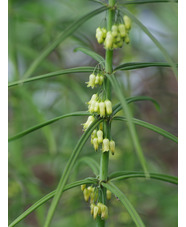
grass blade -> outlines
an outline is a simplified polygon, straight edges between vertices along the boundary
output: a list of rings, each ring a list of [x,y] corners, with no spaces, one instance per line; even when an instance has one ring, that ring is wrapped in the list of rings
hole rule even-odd
[[[174,73],[177,79],[177,73],[178,75],[176,65],[173,61],[169,55],[169,53],[167,51],[161,44],[152,34],[136,17],[129,11],[125,8],[124,7],[121,11],[127,15],[142,29],[154,43],[159,49],[162,53],[165,59],[171,66]]]
[[[127,210],[131,217],[135,223],[137,227],[145,227],[144,223],[143,222],[138,214],[131,203],[130,202],[122,191],[111,182],[105,183],[102,182],[101,184],[106,188],[112,192],[122,203]]]
[[[63,172],[60,180],[56,190],[56,193],[53,199],[47,215],[44,227],[48,227],[49,226],[51,222],[55,211],[59,201],[63,192],[63,190],[69,176],[70,172],[74,165],[77,158],[85,143],[88,139],[94,129],[97,125],[103,121],[103,119],[98,119],[94,121],[84,133],[81,137],[73,151],[67,163]]]
[[[23,78],[28,78],[35,70],[39,65],[54,49],[63,41],[67,38],[75,31],[84,23],[91,18],[96,15],[108,9],[106,8],[108,7],[104,6],[102,7],[97,9],[89,13],[77,20],[69,26],[61,33],[59,35],[55,40],[55,41],[48,46],[33,62],[23,76]]]
[[[118,66],[114,69],[114,71],[123,70],[130,70],[142,68],[153,67],[157,66],[160,67],[171,67],[171,65],[165,62],[132,62],[128,63],[125,63]]]
[[[113,89],[118,97],[121,103],[121,105],[126,116],[127,121],[128,125],[132,140],[134,144],[135,149],[137,153],[139,160],[146,175],[148,178],[148,173],[146,161],[144,157],[142,149],[140,144],[139,141],[134,124],[132,120],[132,118],[130,110],[127,104],[127,102],[123,94],[118,82],[113,74],[109,75],[110,74],[106,74],[107,77],[110,81],[113,87]]]
[[[158,111],[160,111],[160,106],[156,100],[150,97],[146,96],[133,96],[135,97],[126,98],[127,105],[128,104],[133,102],[142,101],[151,101],[155,106]],[[114,106],[113,107],[113,111],[112,116],[113,116],[118,112],[123,109],[122,108],[122,107],[120,103],[119,103]]]
[[[77,48],[73,51],[77,52],[75,51],[80,51],[96,60],[97,62],[101,63],[102,66],[104,66],[104,61],[105,61],[103,57],[95,52],[89,49],[85,48],[84,48],[78,47],[80,48]]]
[[[26,217],[32,212],[42,205],[43,204],[52,198],[53,198],[56,193],[56,190],[53,191],[46,195],[31,206],[19,216],[7,227],[12,227],[16,225],[22,220]],[[77,181],[70,184],[67,184],[64,188],[63,192],[75,187],[79,186],[83,184],[95,183],[98,181],[94,178],[85,178],[87,179]]]
[[[110,174],[109,179],[111,181],[127,179],[134,178],[145,178],[145,174],[143,172],[129,171],[120,171]],[[178,178],[174,176],[167,175],[158,173],[149,173],[149,177],[150,179],[154,179],[163,181],[174,184],[178,184]]]
[[[173,141],[177,143],[178,143],[178,138],[169,132],[168,132],[165,130],[154,125],[144,121],[134,118],[132,120],[134,124],[144,127],[153,131]],[[127,119],[125,117],[119,116],[117,116],[112,119],[117,120],[128,122],[127,121]]]
[[[27,79],[23,79],[18,81],[10,82],[8,85],[8,87],[16,86],[17,85],[21,85],[25,83],[29,83],[30,82],[53,77],[62,75],[66,74],[75,73],[81,73],[92,72],[94,69],[94,67],[78,67],[74,68],[66,69],[58,71],[45,74],[39,76],[33,77]]]
[[[60,116],[44,122],[44,123],[39,124],[28,129],[15,135],[15,136],[10,137],[8,140],[10,142],[20,138],[26,135],[39,129],[44,127],[57,121],[64,118],[75,116],[87,116],[91,115],[89,113],[85,111],[80,111],[82,112],[76,112],[63,115]]]

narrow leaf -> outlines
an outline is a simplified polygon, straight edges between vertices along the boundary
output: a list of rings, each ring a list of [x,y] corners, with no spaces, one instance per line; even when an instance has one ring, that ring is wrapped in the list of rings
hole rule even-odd
[[[126,98],[127,105],[128,104],[133,102],[144,101],[151,101],[155,106],[158,111],[160,110],[160,107],[157,101],[154,99],[148,96],[133,96],[135,97]],[[122,107],[120,103],[117,104],[113,106],[113,111],[112,116],[113,116],[118,112],[123,109],[122,108]]]
[[[104,66],[104,61],[105,61],[103,57],[95,52],[89,49],[85,48],[79,48],[81,47],[77,48],[73,51],[77,52],[75,51],[80,51],[91,57],[100,63],[101,63],[102,66]]]
[[[68,179],[70,172],[72,169],[79,154],[83,147],[85,143],[88,139],[92,132],[97,126],[99,124],[104,120],[102,119],[98,119],[94,121],[84,133],[81,137],[71,155],[67,163],[63,172],[60,180],[56,190],[56,193],[53,199],[47,215],[44,227],[48,227],[49,226],[51,222],[55,211],[60,199],[63,192],[64,187]]]
[[[7,140],[10,142],[20,138],[26,135],[39,129],[44,127],[57,121],[64,118],[75,116],[87,116],[91,115],[89,113],[85,111],[80,111],[82,112],[76,112],[63,115],[52,119],[44,122],[35,126],[32,127],[24,131],[19,133],[14,136],[11,137]]]
[[[165,59],[171,66],[176,77],[177,77],[177,70],[176,65],[173,61],[169,55],[169,53],[167,51],[161,44],[152,34],[136,17],[129,11],[125,8],[124,7],[121,11],[127,15],[142,29],[154,43],[159,49],[162,53]]]
[[[145,227],[144,223],[143,222],[133,206],[122,191],[111,182],[105,183],[102,182],[101,184],[106,188],[112,192],[122,203],[127,210],[131,217],[135,223],[137,227]]]
[[[10,82],[8,85],[8,87],[10,87],[18,85],[22,85],[22,84],[30,82],[53,77],[62,75],[66,74],[75,73],[81,73],[92,72],[94,69],[94,67],[78,67],[76,68],[66,69],[58,71],[45,74],[39,76],[33,77],[27,79],[23,79],[18,81]]]
[[[43,51],[33,62],[23,76],[25,78],[29,77],[35,70],[39,65],[54,49],[63,41],[67,38],[75,31],[84,23],[91,18],[96,15],[108,9],[106,8],[108,7],[104,6],[102,7],[97,9],[89,13],[82,17],[78,20],[76,20],[62,32],[59,35],[48,47],[43,50]]]
[[[8,226],[11,227],[12,227],[16,225],[22,220],[26,217],[32,212],[42,205],[43,204],[52,198],[53,198],[56,193],[56,190],[53,191],[46,195],[31,206],[19,216]],[[75,187],[79,186],[83,184],[90,184],[95,183],[98,181],[94,178],[85,178],[87,179],[77,181],[70,184],[67,184],[64,188],[63,192]]]
[[[132,62],[128,63],[125,63],[118,66],[114,69],[114,71],[123,70],[130,70],[142,68],[153,67],[157,66],[160,67],[171,67],[171,65],[165,62]]]
[[[127,121],[129,129],[135,149],[139,158],[140,162],[147,177],[148,177],[148,174],[146,161],[144,157],[142,149],[140,144],[139,141],[134,124],[132,120],[132,118],[130,110],[127,104],[127,102],[121,89],[116,78],[113,74],[109,75],[110,74],[106,74],[106,75],[110,81],[116,94],[118,97],[121,103],[121,105],[126,116]]]
[[[177,143],[178,143],[178,138],[169,132],[168,132],[165,130],[154,125],[144,121],[134,118],[132,118],[133,123],[140,126],[147,128],[165,137]],[[117,120],[128,122],[127,121],[127,119],[125,117],[119,116],[117,116],[112,119]]]
[[[111,181],[121,180],[125,179],[136,178],[145,178],[145,174],[143,172],[129,171],[120,171],[110,174],[109,179]],[[167,175],[158,173],[149,173],[149,177],[150,179],[154,179],[163,181],[174,184],[178,184],[178,178],[174,176]]]

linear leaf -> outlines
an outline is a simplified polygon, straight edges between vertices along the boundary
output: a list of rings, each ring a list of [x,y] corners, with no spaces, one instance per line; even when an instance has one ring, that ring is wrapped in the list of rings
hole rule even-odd
[[[75,116],[86,116],[90,115],[89,113],[85,111],[80,111],[82,112],[76,112],[63,115],[52,119],[44,122],[44,123],[39,124],[28,129],[15,135],[15,136],[10,137],[8,140],[10,142],[20,138],[26,135],[39,129],[44,127],[57,121],[64,118]]]
[[[89,13],[82,17],[78,20],[76,20],[62,32],[59,35],[48,47],[44,49],[44,50],[33,62],[23,76],[25,78],[29,77],[35,70],[39,65],[54,49],[63,41],[67,38],[75,31],[84,23],[91,18],[96,15],[108,9],[106,8],[108,7],[104,6],[102,7],[97,9]]]
[[[160,107],[157,101],[154,99],[148,96],[133,96],[135,97],[126,98],[127,105],[128,104],[133,102],[142,101],[151,101],[155,106],[157,110],[160,110]],[[120,103],[117,104],[113,106],[113,111],[112,116],[113,116],[118,112],[123,109],[122,108],[122,107]]]
[[[124,8],[120,11],[122,11],[127,15],[142,29],[154,43],[159,49],[162,53],[167,62],[170,64],[176,77],[177,77],[177,70],[176,65],[173,61],[169,55],[169,53],[167,51],[161,44],[152,34],[136,17],[129,11],[125,8]]]
[[[103,57],[95,52],[89,49],[80,47],[78,48],[77,48],[73,51],[77,52],[75,51],[80,51],[91,57],[103,65],[101,66],[104,66],[104,63],[105,61]]]
[[[175,0],[137,0],[135,1],[123,1],[125,2],[119,4],[123,5],[132,4],[139,4],[154,3],[167,3],[165,2],[171,3],[175,2],[176,3],[179,1]]]
[[[85,143],[88,139],[90,135],[96,126],[104,120],[102,119],[98,119],[94,121],[84,133],[81,137],[73,151],[67,163],[63,172],[60,180],[56,190],[56,193],[53,199],[47,215],[44,227],[48,227],[49,226],[51,222],[55,211],[59,201],[63,192],[64,187],[68,179],[70,172],[74,165],[77,158]]]
[[[66,74],[75,73],[81,73],[92,72],[94,69],[94,67],[78,67],[74,68],[66,69],[58,71],[45,74],[39,76],[33,77],[27,79],[23,79],[18,81],[10,82],[8,85],[8,87],[10,87],[18,85],[22,85],[22,84],[38,80],[45,79],[53,77],[62,75]]]
[[[144,223],[143,222],[133,206],[122,191],[111,182],[105,183],[102,182],[101,184],[106,188],[112,192],[122,203],[127,210],[131,217],[135,223],[137,227],[145,227]]]
[[[11,227],[12,227],[16,225],[22,220],[26,217],[32,212],[42,205],[43,204],[52,198],[53,198],[56,193],[56,190],[53,191],[46,195],[31,206],[19,216],[8,226]],[[85,178],[87,179],[77,181],[66,185],[64,188],[63,192],[75,187],[79,186],[83,184],[90,184],[95,183],[98,181],[94,178]]]
[[[143,172],[131,171],[120,171],[110,174],[109,179],[111,181],[127,179],[134,178],[145,178],[145,174]],[[158,173],[149,173],[149,178],[159,180],[164,181],[169,183],[178,184],[178,178],[174,176],[167,175]]]
[[[127,104],[127,102],[117,80],[116,81],[116,76],[115,78],[114,74],[108,75],[110,74],[106,74],[107,77],[110,81],[113,87],[115,92],[119,99],[124,112],[126,116],[127,121],[129,129],[134,145],[136,151],[140,162],[142,166],[144,171],[146,174],[147,177],[148,175],[148,173],[146,161],[144,157],[142,149],[140,144],[139,141],[134,124],[132,120],[132,118],[130,110]]]
[[[171,65],[165,62],[131,62],[129,63],[125,63],[118,66],[114,69],[114,71],[123,70],[130,70],[142,68],[152,67],[156,66],[161,67],[171,67]]]
[[[133,123],[140,126],[147,128],[165,137],[177,143],[178,143],[178,138],[174,135],[169,132],[168,132],[165,130],[154,125],[144,121],[134,118],[132,118]],[[127,119],[125,117],[119,116],[117,116],[112,119],[117,120],[128,122],[127,121]]]

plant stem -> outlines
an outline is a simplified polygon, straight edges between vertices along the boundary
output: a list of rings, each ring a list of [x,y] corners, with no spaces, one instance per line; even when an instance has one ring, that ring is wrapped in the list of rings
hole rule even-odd
[[[101,156],[100,167],[100,181],[107,181],[108,173],[109,155],[109,151],[107,152],[102,152]],[[111,74],[112,72],[112,66],[113,54],[113,50],[106,50],[105,59],[105,72]],[[114,15],[115,12],[113,8],[110,8],[108,11],[107,24],[107,31],[110,31],[112,26]],[[107,99],[111,100],[111,87],[110,82],[106,77],[105,85],[106,91],[106,95]],[[104,123],[104,136],[108,138],[110,141],[110,122],[106,121]],[[100,195],[99,202],[106,204],[106,188],[101,187],[102,195],[101,197]],[[105,220],[102,220],[100,216],[98,216],[97,219],[97,227],[104,227],[105,225]],[[115,1],[117,0],[109,0],[109,6],[112,7],[115,5]]]

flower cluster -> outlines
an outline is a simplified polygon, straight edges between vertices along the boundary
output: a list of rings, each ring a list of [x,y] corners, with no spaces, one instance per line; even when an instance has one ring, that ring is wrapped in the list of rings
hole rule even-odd
[[[88,202],[90,198],[90,210],[91,214],[95,220],[98,215],[101,216],[102,219],[107,219],[108,217],[108,207],[105,205],[97,201],[98,199],[98,188],[91,186],[87,187],[86,184],[82,184],[84,185],[81,185],[81,189],[83,192],[84,198],[86,202]],[[107,199],[110,200],[111,198],[111,192],[108,190],[107,189],[106,196],[107,194]]]
[[[100,73],[99,72],[96,76],[93,72],[89,77],[89,81],[87,82],[85,83],[87,83],[87,87],[89,87],[93,88],[97,86],[98,85],[102,85],[102,84],[104,80],[104,76]]]
[[[105,49],[109,49],[111,50],[115,49],[120,48],[122,47],[124,42],[127,44],[130,42],[129,35],[129,31],[131,28],[131,21],[129,17],[125,15],[123,18],[124,23],[116,24],[113,25],[111,31],[108,31],[104,28],[100,28],[99,26],[96,30],[96,36],[98,43],[102,44],[103,42]]]
[[[114,155],[115,151],[115,142],[112,140],[110,140],[110,142],[108,138],[103,138],[103,132],[100,128],[98,131],[96,130],[93,131],[91,135],[91,145],[92,143],[96,152],[98,149],[100,144],[102,144],[102,152],[106,152],[111,151],[112,155]]]
[[[96,113],[100,115],[100,117],[106,117],[104,116],[108,115],[112,114],[112,104],[110,100],[106,99],[105,101],[99,100],[99,98],[97,94],[94,94],[91,98],[89,102],[88,103],[88,109],[90,113]]]

